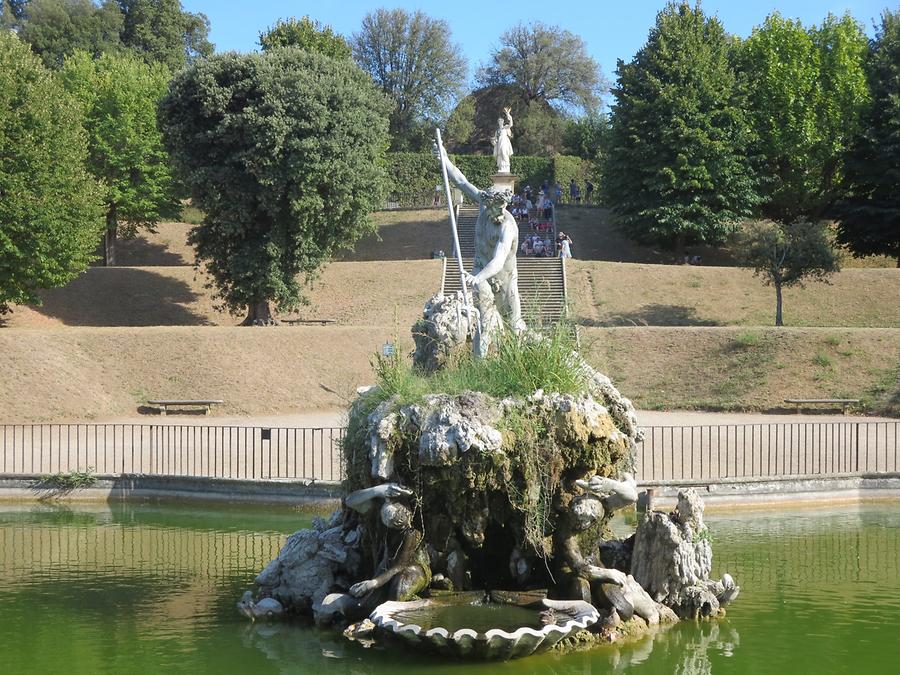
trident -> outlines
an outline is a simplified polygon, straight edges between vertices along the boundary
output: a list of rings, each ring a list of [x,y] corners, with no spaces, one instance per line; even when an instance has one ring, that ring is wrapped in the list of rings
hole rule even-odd
[[[465,274],[459,241],[456,215],[453,208],[451,191],[446,164],[444,160],[445,156],[440,129],[436,128],[436,140],[445,191],[445,195],[449,213],[452,229],[455,255],[457,260],[461,282],[463,304],[467,320],[467,332],[471,327],[472,315],[476,318],[474,347],[480,343],[480,311],[470,303],[467,291]]]

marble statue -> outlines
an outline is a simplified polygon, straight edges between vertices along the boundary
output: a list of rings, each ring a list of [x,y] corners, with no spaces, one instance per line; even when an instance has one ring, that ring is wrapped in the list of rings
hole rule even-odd
[[[498,173],[510,173],[510,164],[513,151],[511,142],[513,121],[510,108],[506,107],[503,112],[505,117],[498,118],[498,126],[493,139],[491,140],[493,147],[493,153],[496,160]]]
[[[387,588],[387,600],[408,600],[426,587],[432,581],[428,559],[422,548],[422,534],[413,525],[413,512],[407,505],[395,500],[413,497],[412,491],[396,483],[386,483],[353,492],[345,500],[346,506],[360,513],[368,513],[374,500],[381,498],[380,521],[388,532],[376,576],[353,584],[349,589],[349,594],[356,598],[362,598],[381,588]],[[381,596],[373,596],[385,600]]]
[[[475,304],[481,314],[481,334],[488,337],[496,328],[498,314],[507,328],[521,333],[526,327],[521,315],[516,258],[518,247],[518,224],[506,208],[512,199],[512,189],[492,187],[482,190],[475,187],[450,160],[443,148],[435,148],[435,153],[441,153],[447,169],[448,178],[461,189],[469,199],[479,204],[481,208],[475,226],[475,258],[472,273],[464,273],[464,282],[474,290]]]
[[[625,472],[621,481],[595,475],[589,480],[576,480],[575,485],[585,491],[596,495],[600,500],[606,512],[610,514],[637,502],[638,496],[636,482],[632,473]]]

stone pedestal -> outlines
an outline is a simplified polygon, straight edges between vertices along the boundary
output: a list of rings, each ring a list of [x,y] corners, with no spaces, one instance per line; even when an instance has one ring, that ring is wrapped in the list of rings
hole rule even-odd
[[[514,185],[519,176],[509,173],[496,173],[491,176],[493,187],[500,189],[508,189],[514,192]]]

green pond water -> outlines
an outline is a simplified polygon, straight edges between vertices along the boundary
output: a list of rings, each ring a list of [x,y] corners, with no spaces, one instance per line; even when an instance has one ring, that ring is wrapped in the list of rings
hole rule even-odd
[[[419,653],[362,648],[336,635],[300,625],[251,625],[234,610],[236,601],[258,571],[277,553],[285,535],[309,523],[309,515],[283,510],[129,505],[61,507],[0,505],[0,673],[357,673],[594,673],[629,671],[645,673],[900,673],[900,506],[866,506],[835,509],[707,515],[713,536],[715,574],[730,571],[744,589],[724,621],[699,625],[683,623],[636,644],[562,656],[546,654],[506,663],[446,663]]]

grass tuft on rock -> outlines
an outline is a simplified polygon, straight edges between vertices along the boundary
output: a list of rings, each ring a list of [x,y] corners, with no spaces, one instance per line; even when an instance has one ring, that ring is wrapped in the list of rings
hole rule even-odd
[[[414,368],[409,359],[397,353],[389,356],[376,355],[372,361],[378,387],[372,394],[373,407],[382,401],[396,396],[400,405],[414,403],[429,394],[441,393],[455,395],[468,391],[482,392],[497,399],[528,396],[539,389],[549,393],[578,394],[588,392],[589,378],[576,351],[575,331],[568,324],[559,323],[539,333],[529,332],[518,334],[507,331],[500,336],[487,358],[477,359],[468,352],[459,356],[452,364],[436,373],[426,374]]]

